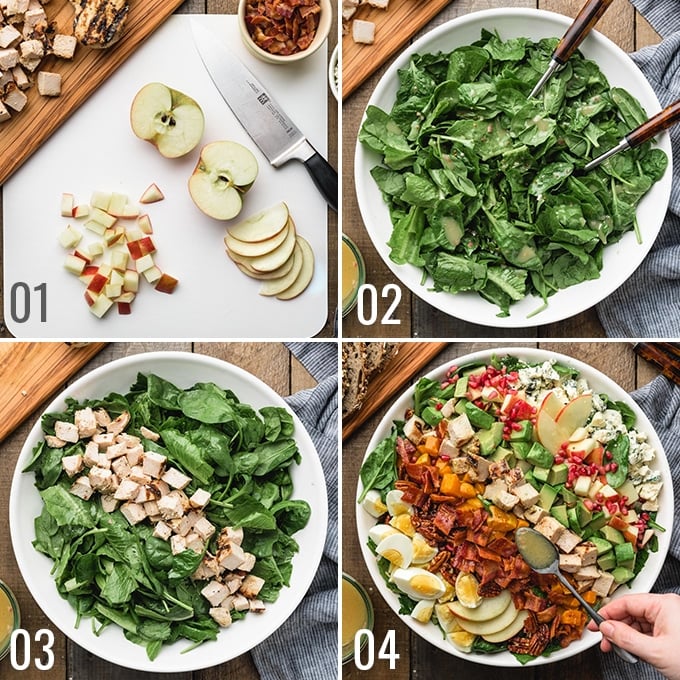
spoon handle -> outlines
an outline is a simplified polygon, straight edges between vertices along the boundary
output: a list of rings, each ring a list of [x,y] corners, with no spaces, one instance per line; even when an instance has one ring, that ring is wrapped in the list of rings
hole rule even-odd
[[[631,147],[635,147],[654,137],[662,131],[680,121],[680,100],[668,106],[641,125],[637,128],[626,135],[626,139]]]
[[[582,8],[574,21],[561,39],[553,55],[554,60],[563,65],[571,56],[611,4],[613,0],[589,0]]]
[[[556,574],[561,583],[572,593],[599,627],[605,619],[588,603],[584,599],[560,571],[558,570]],[[627,662],[633,664],[638,662],[638,658],[632,654],[616,645],[610,641],[613,651],[621,658]]]

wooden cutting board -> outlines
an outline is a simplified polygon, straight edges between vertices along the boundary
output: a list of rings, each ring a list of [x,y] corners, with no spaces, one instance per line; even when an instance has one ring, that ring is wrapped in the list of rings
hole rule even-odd
[[[353,18],[375,22],[375,43],[368,45],[355,43],[351,35],[351,26],[349,34],[342,36],[342,98],[346,98],[389,58],[393,55],[421,28],[452,0],[391,0],[388,10],[379,9],[364,5],[359,8]]]
[[[41,69],[62,74],[62,95],[55,98],[41,97],[35,85],[26,91],[28,102],[23,111],[14,115],[11,120],[0,124],[0,185],[91,95],[184,0],[131,0],[131,5],[124,33],[120,40],[108,49],[92,49],[79,45],[72,61],[48,57],[42,62]],[[57,32],[72,34],[73,9],[69,0],[53,0],[45,6],[49,21],[56,22]],[[93,157],[105,159],[108,141],[103,128],[101,149],[89,151],[96,153]],[[88,157],[79,158],[80,150],[74,150],[73,157],[64,159],[64,163],[88,162]]]
[[[446,347],[448,343],[442,342],[407,342],[399,343],[398,353],[389,362],[382,371],[370,380],[362,407],[348,417],[343,419],[342,437],[344,441],[388,400],[396,398],[407,383],[416,377],[420,377],[419,373],[432,359]]]
[[[0,343],[0,378],[3,388],[0,392],[0,441],[4,440],[10,433],[49,398],[64,387],[64,383],[94,356],[105,347],[106,343],[89,343],[83,346],[73,346],[66,343],[16,342]]]

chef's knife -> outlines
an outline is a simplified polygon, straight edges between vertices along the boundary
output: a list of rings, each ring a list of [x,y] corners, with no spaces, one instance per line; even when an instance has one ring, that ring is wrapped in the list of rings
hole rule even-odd
[[[618,144],[585,165],[584,171],[588,171],[596,167],[606,160],[619,152],[630,148],[634,148],[651,139],[664,130],[680,121],[680,101],[677,101],[653,116],[647,121],[626,135]]]
[[[274,167],[279,167],[291,160],[302,161],[317,187],[332,209],[337,211],[338,193],[338,181],[337,172],[330,165],[312,146],[267,90],[215,34],[194,20],[192,24],[193,38],[199,54],[218,91],[246,131]]]
[[[610,5],[613,0],[588,0],[575,19],[558,44],[552,56],[549,66],[534,88],[529,96],[533,98],[537,95],[556,70],[563,66],[582,42]]]

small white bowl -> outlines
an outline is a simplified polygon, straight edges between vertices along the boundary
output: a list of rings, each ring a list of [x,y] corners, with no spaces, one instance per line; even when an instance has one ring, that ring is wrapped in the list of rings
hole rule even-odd
[[[307,49],[288,55],[279,55],[270,53],[255,44],[251,36],[245,21],[246,7],[248,0],[239,0],[237,15],[239,28],[244,43],[252,54],[266,62],[277,64],[286,64],[299,61],[314,53],[326,40],[330,31],[333,15],[333,8],[330,0],[319,0],[321,11],[318,26],[313,40]]]
[[[332,93],[336,100],[338,99],[338,88],[340,76],[338,57],[338,47],[337,44],[331,55],[328,72],[329,84]]]

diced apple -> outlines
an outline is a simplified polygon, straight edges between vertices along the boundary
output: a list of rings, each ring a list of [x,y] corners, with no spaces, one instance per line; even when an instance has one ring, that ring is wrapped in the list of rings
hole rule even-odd
[[[178,280],[175,278],[165,273],[163,273],[160,278],[156,283],[155,288],[158,291],[163,293],[172,294],[178,284]]]
[[[578,454],[584,457],[591,453],[597,447],[597,440],[588,437],[579,441],[571,442],[567,446],[567,451],[572,454]]]
[[[105,244],[101,241],[94,241],[88,245],[88,254],[93,258],[97,257],[102,255],[104,251],[104,246]]]
[[[157,266],[153,265],[152,267],[146,269],[142,272],[146,280],[151,284],[153,284],[161,279],[162,275],[161,270]]]
[[[143,193],[139,201],[139,202],[143,204],[147,204],[157,202],[163,200],[164,196],[162,192],[158,186],[153,182]]]
[[[599,494],[600,492],[605,499],[610,499],[614,498],[618,496],[618,492],[614,489],[608,484],[604,484],[600,489]]]
[[[136,269],[138,272],[142,273],[147,270],[154,266],[154,262],[153,258],[151,254],[148,254],[141,257],[135,261]]]
[[[92,278],[86,289],[98,294],[102,292],[106,286],[108,282],[108,277],[98,272]]]
[[[89,220],[84,223],[85,228],[103,237],[106,231],[106,227],[102,224],[94,220]]]
[[[92,260],[88,252],[81,248],[77,248],[73,251],[73,255],[83,260],[89,265],[92,261]]]
[[[111,253],[110,263],[113,270],[125,271],[128,263],[129,257],[128,253],[122,250],[117,250]]]
[[[155,246],[152,240],[149,236],[145,236],[135,241],[129,241],[127,245],[130,255],[134,260],[138,260],[145,255],[154,253],[156,250]]]
[[[123,290],[129,292],[135,293],[138,291],[139,283],[139,275],[137,271],[128,269],[124,273],[124,277]]]
[[[69,193],[63,193],[61,200],[61,207],[60,205],[61,216],[66,217],[73,217],[74,199],[73,194]]]
[[[73,209],[73,217],[77,219],[88,217],[90,213],[90,206],[86,204],[80,204]]]
[[[112,271],[112,267],[107,263],[102,263],[99,267],[99,273],[107,277],[108,278],[110,278]]]
[[[137,241],[144,237],[145,233],[141,229],[139,226],[134,226],[126,229],[126,241],[129,242]]]
[[[119,301],[115,304],[117,304],[118,313],[121,315],[127,315],[131,314],[131,304],[128,302]]]
[[[118,243],[123,241],[125,234],[124,228],[120,226],[115,226],[117,227],[107,228],[104,235],[104,238],[107,246],[110,247]]]
[[[82,233],[75,229],[69,224],[61,233],[59,236],[59,241],[62,247],[69,249],[74,248],[77,246],[82,238]]]
[[[134,204],[128,203],[125,207],[121,216],[120,217],[124,219],[133,219],[139,217],[140,213],[140,210],[138,206]]]
[[[148,214],[143,214],[138,217],[137,226],[143,234],[149,235],[153,233],[152,223]]]
[[[114,192],[111,196],[108,207],[105,211],[109,214],[116,217],[122,217],[124,213],[126,205],[128,204],[128,198],[126,195]]]
[[[96,265],[86,265],[82,273],[79,278],[81,282],[82,282],[87,286],[90,282],[93,276],[98,273],[99,269]]]
[[[90,204],[93,208],[98,208],[105,211],[108,209],[111,198],[111,194],[109,193],[98,191],[94,191],[91,197]]]
[[[102,318],[111,307],[113,305],[113,301],[105,295],[99,295],[92,306],[89,307],[90,311],[99,318]]]
[[[122,292],[122,285],[109,283],[105,287],[104,292],[107,297],[112,298],[117,298]]]
[[[123,286],[124,282],[124,277],[123,273],[124,269],[120,270],[114,268],[109,278],[109,281],[111,284]]]
[[[106,228],[114,227],[113,226],[117,220],[116,216],[111,215],[107,212],[96,207],[91,210],[90,216],[92,220],[102,225]]]
[[[78,276],[81,275],[87,263],[83,259],[72,254],[66,256],[64,263],[64,267],[70,272]]]
[[[590,489],[592,481],[591,477],[583,475],[576,478],[573,488],[573,493],[579,496],[584,497],[588,496]]]
[[[594,479],[591,484],[588,494],[590,499],[595,500],[597,495],[600,491],[603,485],[603,483],[598,479]]]
[[[116,302],[128,303],[132,303],[136,296],[134,292],[124,291],[117,297],[115,299]]]
[[[573,433],[577,428],[584,427],[592,410],[592,394],[584,394],[576,397],[568,402],[555,417],[555,420],[563,430],[569,431],[569,434]]]
[[[89,290],[85,290],[84,295],[84,297],[87,303],[90,307],[94,305],[96,301],[99,296],[99,294]]]

